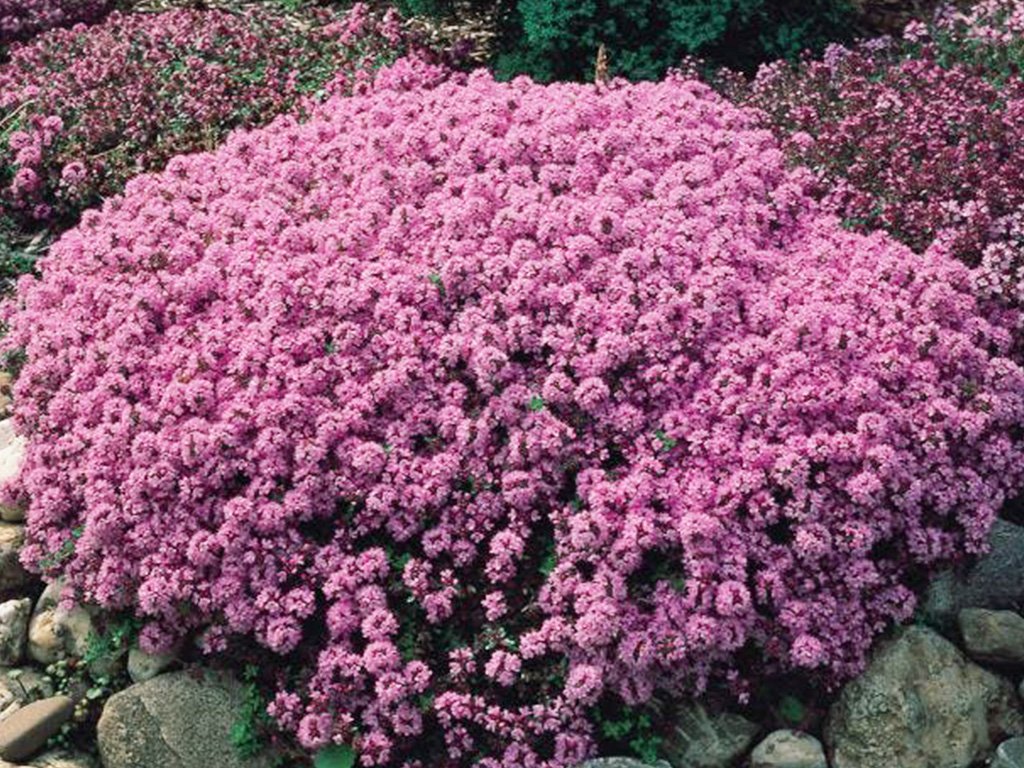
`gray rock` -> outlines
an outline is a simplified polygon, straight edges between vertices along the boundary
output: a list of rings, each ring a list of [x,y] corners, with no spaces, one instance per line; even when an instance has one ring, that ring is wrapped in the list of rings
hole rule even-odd
[[[105,768],[147,768],[151,766],[163,768],[270,768],[269,756],[246,761],[240,758],[232,744],[230,734],[243,705],[244,695],[241,684],[225,676],[199,670],[189,670],[165,674],[132,686],[112,696],[106,703],[97,727],[97,736],[100,755]]]
[[[931,583],[920,610],[921,617],[928,623],[946,633],[954,633],[959,610],[972,607],[1017,610],[1024,608],[1024,528],[999,519],[993,526],[989,539],[991,550],[963,571],[946,571]]]
[[[14,432],[13,420],[7,419],[0,421],[0,489],[19,474],[24,460],[26,441]],[[0,504],[0,519],[10,522],[20,522],[24,520],[25,514],[23,507],[13,505]]]
[[[88,648],[90,637],[93,633],[93,624],[91,615],[85,608],[78,606],[70,609],[62,608],[59,604],[63,583],[59,579],[47,586],[37,602],[28,630],[28,655],[40,664],[47,665],[68,657],[81,658]]]
[[[768,735],[751,753],[750,768],[828,768],[824,749],[820,741],[809,734],[791,730],[778,730]]]
[[[31,761],[25,768],[96,768],[97,762],[89,755],[61,750],[50,750]]]
[[[596,759],[585,762],[578,768],[671,768],[667,762],[659,761],[651,765],[644,763],[632,758],[624,757],[609,757]]]
[[[1000,611],[977,608],[968,608],[960,611],[958,621],[965,648],[970,656],[980,661],[1004,664],[1024,665],[1024,617],[1012,611]]]
[[[1024,768],[1024,738],[1018,737],[1004,741],[999,747],[991,763],[989,768]]]
[[[0,720],[4,719],[18,709],[34,701],[53,696],[55,691],[51,680],[36,670],[27,668],[0,669]]]
[[[162,673],[176,661],[177,656],[174,652],[159,654],[149,654],[134,646],[128,653],[127,669],[129,676],[134,683],[144,682]]]
[[[681,708],[669,733],[662,744],[662,751],[673,768],[726,768],[735,764],[748,752],[760,730],[759,726],[743,717],[732,713],[711,714],[701,704],[689,704]]]
[[[0,593],[6,593],[19,592],[32,583],[33,577],[25,570],[20,561],[20,553],[24,543],[24,528],[21,524],[0,522]]]
[[[0,666],[14,666],[21,662],[24,656],[29,619],[32,611],[32,600],[27,598],[0,603]]]
[[[865,673],[845,686],[830,711],[825,728],[825,739],[834,768],[964,768],[989,755],[994,745],[992,740],[1024,733],[1024,720],[1016,705],[1016,693],[1009,683],[967,660],[956,647],[936,633],[924,627],[908,627],[877,649]]]
[[[69,721],[74,712],[74,702],[66,696],[57,696],[33,702],[19,709],[0,722],[0,758],[13,762],[23,761],[39,751],[51,737],[57,734],[65,723]]]

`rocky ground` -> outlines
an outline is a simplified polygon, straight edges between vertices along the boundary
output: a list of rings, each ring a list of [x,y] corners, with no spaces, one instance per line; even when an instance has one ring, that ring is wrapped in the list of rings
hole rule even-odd
[[[766,724],[696,702],[679,708],[659,768],[969,768],[1024,768],[1024,683],[1024,617],[1018,612],[1024,605],[1024,527],[1000,520],[992,531],[992,551],[961,573],[947,572],[932,583],[916,624],[898,630],[878,646],[866,671],[842,689],[820,724],[803,731],[770,729]],[[87,609],[60,605],[60,583],[44,585],[23,570],[17,557],[24,538],[22,510],[0,507],[0,598],[0,654],[0,768],[271,768],[269,757],[241,758],[231,736],[248,704],[245,685],[225,674],[183,662],[174,655],[154,657],[119,641],[118,624]],[[23,448],[7,420],[0,423],[0,483],[18,472]],[[644,768],[636,759],[614,757],[591,761],[581,768]]]

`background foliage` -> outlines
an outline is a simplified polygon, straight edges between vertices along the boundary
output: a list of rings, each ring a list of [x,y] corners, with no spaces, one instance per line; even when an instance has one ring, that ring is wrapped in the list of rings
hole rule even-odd
[[[750,69],[765,60],[780,57],[793,58],[805,49],[819,49],[829,41],[848,36],[853,15],[847,0],[809,0],[799,3],[778,0],[501,0],[497,3],[476,1],[472,9],[493,8],[499,29],[494,64],[501,78],[525,73],[540,81],[590,79],[600,45],[607,47],[611,75],[634,79],[655,79],[688,56],[699,56],[717,64]],[[465,8],[449,0],[400,0],[400,9],[411,15],[455,15]]]

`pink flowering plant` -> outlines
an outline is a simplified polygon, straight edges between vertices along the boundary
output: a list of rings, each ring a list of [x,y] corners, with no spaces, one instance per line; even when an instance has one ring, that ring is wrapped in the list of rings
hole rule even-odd
[[[115,3],[111,0],[0,0],[0,51],[6,45],[14,41],[27,38],[39,32],[52,28],[70,26],[77,23],[96,21],[112,8]]]
[[[180,10],[157,13],[113,14],[101,25],[51,31],[13,50],[10,61],[0,65],[0,211],[25,226],[72,223],[80,211],[121,190],[126,180],[139,172],[158,169],[175,154],[213,148],[232,128],[263,124],[274,116],[322,97],[325,91],[352,86],[359,74],[394,58],[406,43],[396,15],[375,16],[360,3],[344,18],[327,11],[310,11],[301,23],[271,13]]]
[[[330,99],[308,122],[285,116],[260,131],[234,133],[218,151],[174,158],[163,173],[140,176],[59,240],[7,309],[7,350],[23,349],[26,362],[15,387],[16,421],[29,440],[25,468],[9,495],[30,504],[25,562],[49,576],[64,575],[77,598],[138,615],[143,647],[158,651],[193,633],[208,653],[230,653],[254,643],[282,660],[264,667],[275,693],[267,712],[305,748],[395,768],[567,768],[595,752],[595,709],[721,687],[743,700],[761,674],[800,668],[828,685],[860,669],[875,635],[912,612],[919,576],[981,548],[1001,502],[1021,488],[1024,371],[1007,356],[1012,336],[1007,318],[980,311],[968,269],[939,247],[922,256],[882,234],[845,232],[810,196],[807,172],[790,171],[773,136],[704,85],[675,75],[660,83],[538,86],[523,78],[506,84],[403,59],[355,97]]]
[[[1019,149],[1024,143],[1024,83],[1019,74],[1024,63],[1024,3],[1019,0],[987,0],[966,13],[944,8],[931,23],[913,22],[900,40],[876,39],[851,48],[832,46],[821,59],[807,60],[795,66],[782,62],[763,67],[751,85],[729,76],[727,91],[741,102],[762,109],[792,159],[816,171],[825,205],[842,217],[846,225],[865,232],[880,227],[921,252],[937,241],[971,266],[981,266],[978,276],[987,289],[997,286],[1004,297],[1018,292],[1016,272],[1024,258],[1018,243],[1024,202],[1024,166]]]

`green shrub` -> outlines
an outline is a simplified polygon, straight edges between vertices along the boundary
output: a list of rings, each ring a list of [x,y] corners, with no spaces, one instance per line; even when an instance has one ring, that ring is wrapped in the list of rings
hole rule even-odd
[[[849,36],[853,14],[848,0],[703,0],[467,0],[460,8],[454,0],[399,0],[400,10],[409,15],[447,16],[455,20],[468,9],[495,9],[499,30],[495,68],[503,78],[525,73],[540,81],[591,79],[599,46],[604,45],[609,56],[609,74],[637,80],[659,78],[668,68],[679,65],[685,57],[696,56],[711,63],[747,70],[768,59],[793,58],[806,49],[818,49],[831,41]]]

